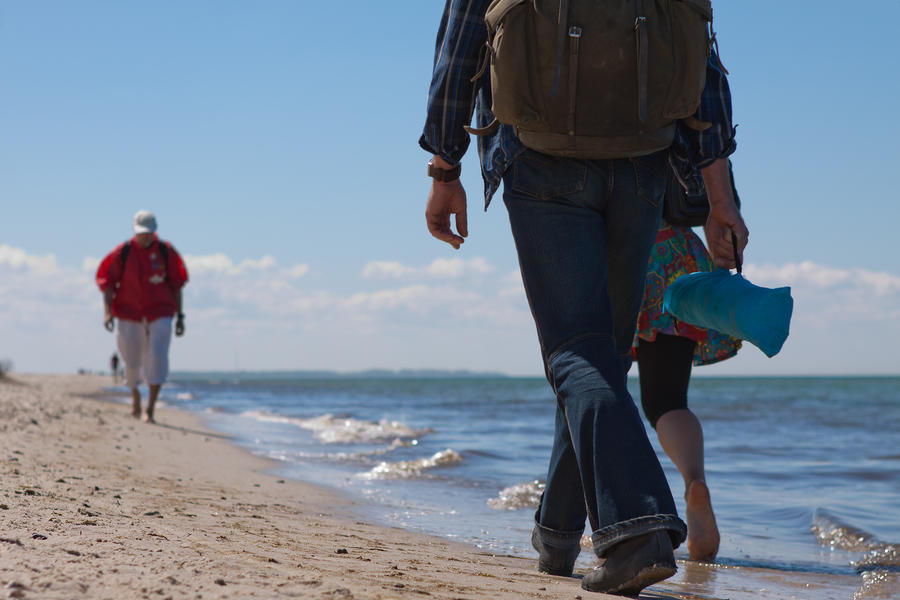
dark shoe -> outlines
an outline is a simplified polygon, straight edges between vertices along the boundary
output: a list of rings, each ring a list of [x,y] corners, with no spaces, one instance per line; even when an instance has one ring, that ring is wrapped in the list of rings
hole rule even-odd
[[[614,546],[607,551],[605,564],[587,573],[582,580],[582,588],[589,591],[628,596],[638,596],[645,587],[672,576],[677,570],[670,536],[666,530],[660,530],[628,539]]]
[[[542,536],[542,528],[545,532],[549,531],[536,524],[532,534],[532,546],[539,552],[538,571],[554,575],[568,577],[572,576],[575,562],[581,550],[580,542],[581,534],[577,534],[577,538],[573,536],[568,539],[556,539],[552,541],[545,540],[549,537],[557,537],[552,534]]]

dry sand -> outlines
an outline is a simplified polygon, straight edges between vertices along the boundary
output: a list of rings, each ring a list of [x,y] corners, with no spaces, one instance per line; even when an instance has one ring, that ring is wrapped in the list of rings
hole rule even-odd
[[[157,411],[158,425],[148,425],[130,418],[126,405],[105,401],[100,389],[110,380],[96,376],[19,376],[0,384],[0,596],[18,598],[242,598],[385,599],[540,598],[544,599],[615,598],[581,591],[578,579],[553,577],[536,573],[536,560],[486,554],[473,547],[393,528],[375,526],[353,520],[353,502],[324,488],[267,475],[270,463],[232,445],[215,433],[205,430],[194,415],[163,408]]]

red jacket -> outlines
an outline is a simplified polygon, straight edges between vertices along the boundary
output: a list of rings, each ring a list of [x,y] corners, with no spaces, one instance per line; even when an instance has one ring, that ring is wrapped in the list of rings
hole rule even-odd
[[[148,322],[161,317],[172,317],[177,311],[176,294],[188,280],[187,270],[180,256],[170,243],[158,240],[154,235],[154,242],[147,248],[142,247],[134,237],[130,242],[130,248],[123,268],[121,254],[124,243],[119,245],[101,261],[96,274],[96,281],[101,290],[114,289],[115,293],[111,306],[112,316],[119,318],[138,321],[146,318]],[[167,251],[167,264],[163,266],[159,251],[159,244],[165,244]]]

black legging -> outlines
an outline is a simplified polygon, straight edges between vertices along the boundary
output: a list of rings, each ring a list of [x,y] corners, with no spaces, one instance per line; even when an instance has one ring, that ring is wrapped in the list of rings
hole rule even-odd
[[[678,336],[658,334],[654,342],[640,340],[636,350],[636,357],[638,365],[642,408],[646,417],[655,430],[659,418],[668,411],[687,408],[687,394],[696,342],[690,339]]]

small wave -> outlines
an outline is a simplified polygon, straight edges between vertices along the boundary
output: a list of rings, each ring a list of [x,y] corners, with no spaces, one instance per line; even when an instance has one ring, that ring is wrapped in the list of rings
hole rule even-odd
[[[872,571],[889,571],[895,573],[900,574],[900,546],[893,544],[875,542],[870,550],[861,558],[851,563],[860,573]]]
[[[305,460],[324,461],[344,464],[350,462],[362,463],[367,466],[375,463],[374,457],[378,457],[393,451],[398,448],[417,446],[417,440],[405,440],[395,439],[388,446],[375,449],[370,451],[358,452],[315,452],[296,450],[287,451],[282,449],[274,448],[267,451],[265,455],[273,459],[286,462],[293,462]]]
[[[451,449],[445,449],[430,457],[411,461],[389,462],[382,462],[369,471],[359,475],[365,479],[403,479],[420,478],[424,476],[426,471],[436,468],[454,466],[462,462],[462,456]]]
[[[860,558],[851,562],[851,566],[861,575],[862,583],[860,588],[853,596],[853,600],[872,600],[892,597],[900,585],[900,545],[882,542],[869,533],[845,523],[825,511],[819,510],[814,517],[812,530],[821,545],[832,548],[866,553]]]
[[[541,496],[545,488],[545,483],[537,480],[529,482],[517,484],[507,487],[500,491],[497,497],[488,499],[486,504],[491,508],[497,510],[516,510],[526,508],[536,508],[539,504]]]
[[[869,571],[862,574],[863,583],[858,591],[854,593],[852,600],[876,600],[897,598],[896,592],[900,587],[900,574],[884,571]]]
[[[871,548],[875,538],[870,534],[841,521],[836,517],[823,510],[817,510],[814,516],[811,529],[820,545],[834,549],[863,552]]]
[[[195,395],[190,392],[180,392],[176,394],[176,399],[182,401],[188,401],[196,399]]]
[[[390,421],[386,419],[376,422],[334,416],[330,414],[326,414],[307,419],[283,416],[262,411],[247,411],[242,416],[256,419],[260,421],[289,424],[313,431],[316,438],[325,443],[372,443],[390,440],[416,438],[434,431],[429,428],[418,430],[414,429],[398,421]]]

